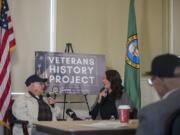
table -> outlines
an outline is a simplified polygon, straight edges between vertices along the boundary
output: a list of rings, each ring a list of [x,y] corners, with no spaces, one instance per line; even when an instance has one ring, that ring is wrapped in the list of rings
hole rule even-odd
[[[64,121],[50,122],[44,121],[38,122],[34,122],[34,126],[35,125],[37,130],[41,132],[48,133],[52,135],[92,135],[134,135],[138,125],[137,122],[137,120],[131,121],[130,121],[128,125],[124,125],[120,124],[119,120],[111,120],[107,121],[103,120],[97,121],[96,119],[95,121],[91,120],[87,120],[83,121]]]

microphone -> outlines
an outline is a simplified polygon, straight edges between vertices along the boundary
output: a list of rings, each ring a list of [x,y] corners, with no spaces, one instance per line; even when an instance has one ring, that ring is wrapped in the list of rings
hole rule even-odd
[[[49,100],[50,99],[52,98],[48,92],[46,95],[46,96]],[[54,109],[54,104],[50,104],[52,108],[53,107]]]
[[[68,108],[67,110],[66,108],[66,114],[71,118],[74,120],[83,120],[81,119],[79,117],[78,118],[76,114],[72,109]]]

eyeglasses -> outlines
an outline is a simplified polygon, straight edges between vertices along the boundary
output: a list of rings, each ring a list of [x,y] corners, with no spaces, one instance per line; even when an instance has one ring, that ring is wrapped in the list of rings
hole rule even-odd
[[[157,76],[150,76],[152,77],[147,79],[147,83],[151,86],[155,85],[154,84],[154,81]],[[180,78],[180,74],[175,74],[174,76],[170,77],[158,77],[161,78]]]
[[[154,84],[153,82],[155,79],[155,77],[152,77],[147,79],[147,83],[151,86],[155,85]]]
[[[150,86],[153,86],[153,83],[150,77],[149,79],[148,77],[147,82]]]

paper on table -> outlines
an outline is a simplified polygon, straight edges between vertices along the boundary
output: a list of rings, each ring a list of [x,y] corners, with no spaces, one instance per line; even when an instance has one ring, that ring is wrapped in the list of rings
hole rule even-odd
[[[80,124],[83,126],[93,127],[100,128],[117,128],[127,126],[129,125],[125,124],[127,125],[122,124],[118,121],[102,121],[98,122],[89,124]]]

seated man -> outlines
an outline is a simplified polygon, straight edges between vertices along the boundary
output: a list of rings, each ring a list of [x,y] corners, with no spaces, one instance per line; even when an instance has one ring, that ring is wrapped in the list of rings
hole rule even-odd
[[[164,54],[158,56],[154,58],[151,64],[151,71],[146,74],[151,76],[151,77],[148,81],[150,85],[154,87],[161,99],[160,101],[153,103],[141,109],[138,116],[139,120],[139,127],[138,127],[136,135],[165,135],[166,131],[167,120],[172,114],[173,113],[180,108],[180,58],[172,54]]]
[[[33,76],[28,77],[25,83],[28,89],[28,92],[23,95],[18,97],[15,101],[12,107],[12,112],[15,117],[20,120],[25,120],[29,122],[28,129],[29,134],[34,134],[36,133],[31,133],[32,131],[32,122],[35,121],[49,121],[56,120],[56,117],[59,116],[60,112],[60,109],[55,105],[54,107],[55,101],[54,99],[47,99],[46,101],[44,97],[43,99],[44,88],[45,90],[45,84],[47,81],[47,79],[43,79],[36,75],[31,75]],[[19,126],[21,125],[16,124],[13,128],[13,134],[15,135],[19,135],[23,134],[22,129],[23,128]]]

